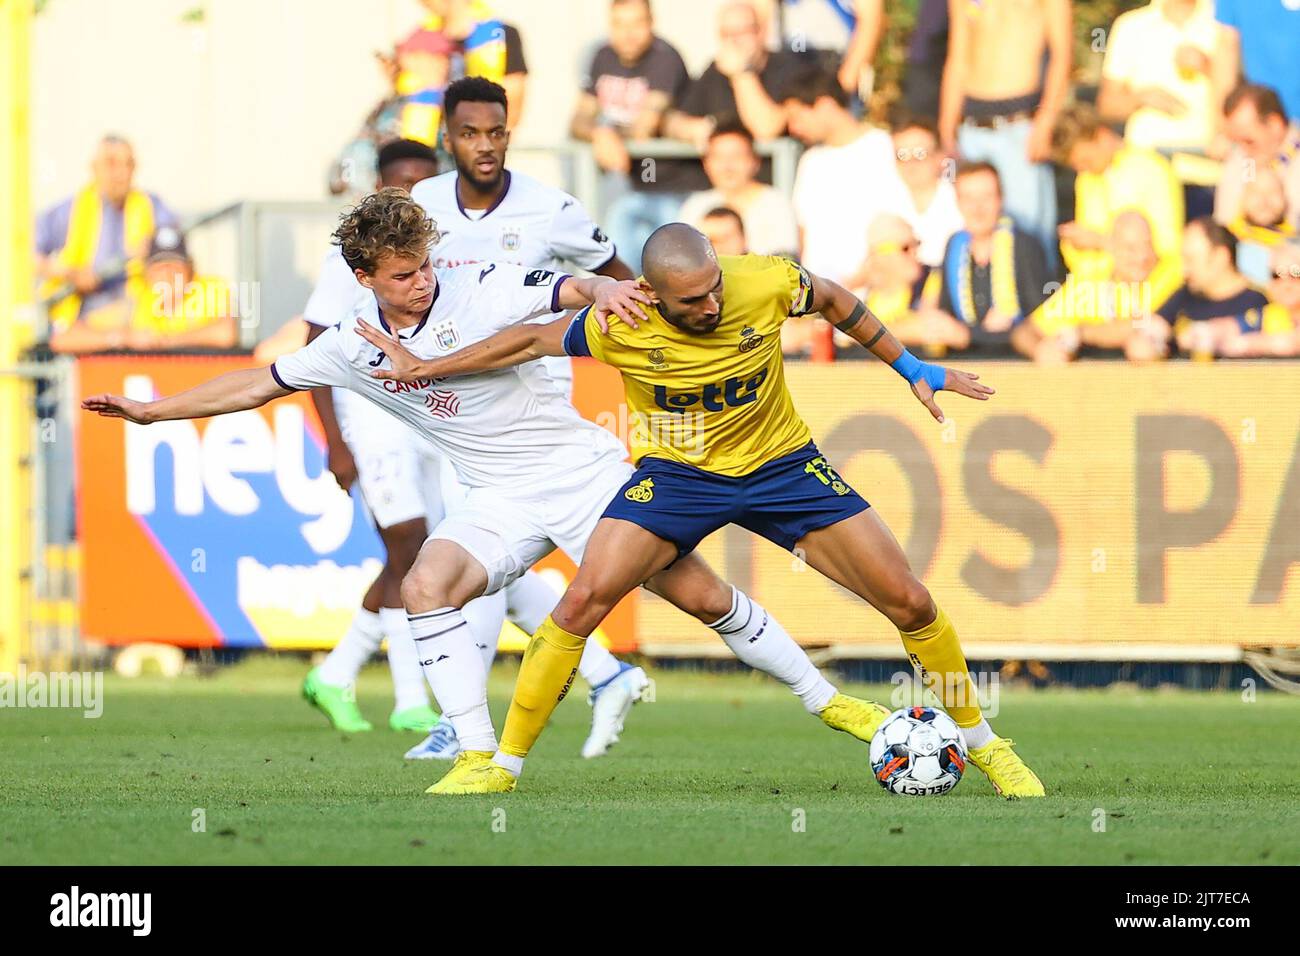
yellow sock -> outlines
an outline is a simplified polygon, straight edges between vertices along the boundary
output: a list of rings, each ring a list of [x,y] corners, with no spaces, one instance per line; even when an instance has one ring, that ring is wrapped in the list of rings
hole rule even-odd
[[[504,754],[524,758],[537,739],[557,704],[564,698],[574,681],[586,638],[562,630],[549,615],[539,628],[525,651],[499,746]]]
[[[975,687],[969,676],[967,664],[954,627],[942,608],[937,608],[937,615],[934,621],[919,630],[899,633],[910,660],[921,671],[923,683],[940,696],[945,708],[958,726],[964,729],[976,726],[983,719]]]

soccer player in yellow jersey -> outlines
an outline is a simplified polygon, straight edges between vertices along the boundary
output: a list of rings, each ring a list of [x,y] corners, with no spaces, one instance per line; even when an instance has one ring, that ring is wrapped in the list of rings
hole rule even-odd
[[[983,401],[994,392],[971,374],[922,362],[911,355],[851,293],[782,257],[717,257],[704,235],[683,223],[658,228],[642,252],[646,286],[653,303],[635,327],[607,321],[591,309],[546,325],[520,324],[444,358],[420,361],[391,336],[359,323],[358,332],[388,355],[393,370],[376,370],[374,377],[411,381],[508,367],[546,355],[592,356],[619,369],[636,419],[632,453],[638,469],[604,510],[575,579],[526,650],[499,749],[493,760],[454,770],[438,785],[442,793],[488,793],[513,791],[526,755],[570,685],[586,638],[625,594],[687,554],[708,534],[736,522],[788,549],[797,549],[808,564],[871,604],[897,627],[907,652],[966,735],[971,761],[988,775],[998,793],[1009,798],[1042,796],[1044,786],[1013,750],[1011,741],[996,736],[981,713],[954,626],[912,572],[902,550],[882,520],[821,455],[793,406],[784,378],[778,332],[786,318],[817,312],[900,372],[935,419],[944,421],[933,395],[942,388]]]

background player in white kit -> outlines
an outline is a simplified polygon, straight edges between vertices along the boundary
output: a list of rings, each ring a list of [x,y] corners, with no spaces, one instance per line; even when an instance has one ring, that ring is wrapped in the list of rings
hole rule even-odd
[[[409,758],[453,758],[459,749],[453,729],[429,708],[423,678],[401,605],[400,583],[431,529],[463,495],[453,471],[429,444],[396,419],[344,389],[317,388],[312,392],[327,438],[329,467],[345,489],[356,479],[386,547],[386,563],[345,636],[318,669],[308,674],[302,692],[341,729],[368,729],[349,690],[360,669],[386,633],[397,704],[389,723],[396,729],[420,729],[429,735],[405,754]],[[430,192],[447,198],[432,212],[437,220],[463,215],[472,228],[444,238],[437,247],[443,254],[477,261],[494,247],[511,246],[520,265],[556,266],[561,253],[581,265],[626,278],[631,274],[595,226],[572,197],[530,179],[518,183],[505,208],[512,240],[501,240],[496,224],[471,219],[475,206],[490,212],[501,206],[512,179],[504,172],[505,128],[504,89],[483,79],[448,87],[445,111],[455,133],[446,137],[459,169],[425,185],[449,181],[450,189]],[[581,674],[592,685],[593,728],[581,751],[586,758],[603,755],[622,731],[626,714],[649,681],[642,670],[619,661],[600,645],[582,659]],[[552,610],[559,596],[539,575],[530,571],[504,591],[467,604],[463,610],[489,668],[505,613],[530,635]],[[304,312],[310,342],[326,328],[338,325],[356,304],[373,299],[334,247],[326,258],[318,284]],[[437,172],[435,154],[424,144],[400,140],[385,146],[379,153],[380,185],[407,189]],[[568,398],[571,374],[567,359],[550,365],[558,391]],[[466,171],[463,200],[455,186],[461,171]],[[468,132],[453,121],[455,117],[469,120]],[[485,152],[494,162],[474,161]]]
[[[425,675],[464,747],[452,771],[429,791],[454,794],[458,776],[490,760],[497,743],[487,704],[487,674],[461,609],[475,596],[500,590],[556,546],[578,561],[603,510],[632,471],[620,441],[583,418],[539,379],[547,373],[535,363],[449,380],[422,380],[406,384],[373,377],[389,359],[357,333],[361,321],[384,331],[421,360],[444,355],[530,317],[592,302],[597,316],[612,311],[626,319],[632,303],[647,299],[634,283],[601,278],[578,279],[548,270],[493,263],[433,271],[427,252],[435,231],[424,210],[400,189],[387,189],[367,198],[345,216],[335,236],[362,283],[376,292],[368,304],[303,348],[265,368],[230,373],[172,397],[142,403],[107,394],[86,398],[83,409],[140,423],[207,416],[256,407],[299,388],[345,386],[412,426],[448,458],[469,490],[464,505],[435,529],[400,588]],[[779,624],[747,596],[718,579],[698,555],[691,552],[649,580],[647,587],[715,629],[741,660],[783,681],[827,725],[867,741],[888,709],[838,693]]]

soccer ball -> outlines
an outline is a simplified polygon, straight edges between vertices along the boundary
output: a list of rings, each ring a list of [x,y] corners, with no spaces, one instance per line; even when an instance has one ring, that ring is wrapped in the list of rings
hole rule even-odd
[[[949,715],[934,708],[915,706],[895,711],[881,724],[874,735],[869,748],[870,762],[877,781],[892,794],[927,796],[944,794],[956,786],[964,771],[967,756],[965,743],[957,726]]]

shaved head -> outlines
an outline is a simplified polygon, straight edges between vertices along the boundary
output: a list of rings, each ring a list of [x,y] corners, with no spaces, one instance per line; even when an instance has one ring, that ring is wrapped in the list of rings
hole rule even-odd
[[[706,236],[702,232],[687,224],[678,222],[664,225],[654,231],[645,244],[642,256],[643,270],[648,281],[656,287],[674,273],[693,272],[717,265],[715,253]]]
[[[720,322],[722,302],[722,274],[715,252],[706,236],[695,228],[684,223],[670,223],[657,228],[647,240],[642,253],[643,272],[661,312],[668,321],[687,331],[701,333],[712,331]]]

